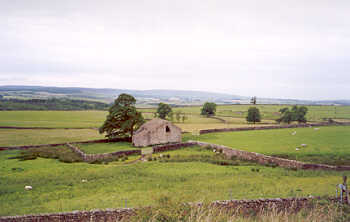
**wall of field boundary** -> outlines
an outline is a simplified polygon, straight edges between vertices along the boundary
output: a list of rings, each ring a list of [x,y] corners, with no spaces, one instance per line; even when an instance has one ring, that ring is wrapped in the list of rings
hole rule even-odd
[[[80,157],[81,157],[84,162],[91,162],[99,160],[103,160],[110,159],[116,157],[134,155],[141,155],[142,152],[141,149],[128,150],[112,152],[113,153],[93,154],[87,154],[77,147],[69,143],[64,144],[66,145],[75,153]],[[163,152],[172,150],[181,149],[182,148],[196,145],[196,143],[190,143],[186,142],[188,143],[177,143],[162,145],[160,145],[152,147],[152,149],[153,153]]]
[[[341,122],[337,122],[335,123],[315,123],[295,124],[283,125],[263,126],[244,127],[236,128],[222,128],[210,129],[200,130],[199,133],[202,134],[214,133],[221,132],[243,131],[256,130],[278,129],[295,128],[315,127],[328,126],[350,126],[350,122],[346,122],[342,123]]]
[[[345,171],[350,170],[350,166],[335,166],[323,164],[316,164],[306,163],[298,161],[275,157],[269,156],[263,154],[235,149],[226,146],[197,141],[188,141],[191,143],[203,147],[209,147],[218,151],[221,150],[228,158],[235,157],[239,159],[244,160],[255,162],[262,165],[275,165],[280,167],[294,169],[317,170],[328,170]]]
[[[112,222],[123,220],[127,220],[131,216],[137,214],[137,209],[131,208],[125,208],[121,209],[110,209],[102,210],[80,211],[67,212],[61,213],[41,214],[35,215],[13,216],[0,217],[0,222],[18,222],[41,221],[83,222],[97,221]],[[235,213],[241,214],[243,213],[260,212],[263,210],[270,210],[274,208],[278,211],[282,211],[283,210],[291,212],[298,212],[298,211],[312,206],[314,202],[322,199],[318,197],[310,197],[306,198],[282,198],[266,199],[244,200],[235,200],[215,201],[210,204],[210,207],[230,210]],[[195,203],[191,206],[201,206],[203,203]],[[326,198],[330,201],[335,201],[335,198]]]
[[[80,157],[81,157],[84,162],[91,162],[99,160],[103,160],[110,159],[116,157],[134,155],[141,155],[141,150],[139,149],[132,150],[118,151],[110,153],[96,154],[86,154],[81,150],[79,148],[68,143],[66,145],[75,153]]]

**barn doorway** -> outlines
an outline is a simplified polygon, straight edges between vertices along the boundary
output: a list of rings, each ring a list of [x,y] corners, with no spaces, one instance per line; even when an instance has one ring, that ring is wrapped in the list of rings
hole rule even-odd
[[[170,129],[167,125],[166,127],[166,133],[169,133],[170,131]]]

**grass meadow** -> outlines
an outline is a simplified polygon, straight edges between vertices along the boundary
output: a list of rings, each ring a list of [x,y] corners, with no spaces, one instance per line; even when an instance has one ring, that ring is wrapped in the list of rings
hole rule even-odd
[[[307,162],[312,162],[336,165],[350,165],[350,126],[333,126],[329,127],[305,128],[278,129],[234,132],[213,133],[194,136],[187,134],[184,136],[184,140],[192,139],[228,146],[237,149],[261,153],[290,159],[294,159]],[[306,144],[306,147],[302,147],[301,144]],[[294,131],[296,134],[292,135]]]
[[[0,126],[26,127],[38,127],[61,128],[83,128],[100,127],[105,119],[108,111],[0,111]]]
[[[313,171],[298,171],[260,166],[253,164],[233,166],[223,166],[201,162],[169,162],[155,161],[141,162],[134,164],[120,165],[120,162],[106,164],[62,163],[55,159],[38,158],[34,160],[21,161],[7,158],[17,156],[20,151],[1,151],[0,156],[0,215],[14,215],[83,210],[124,207],[126,199],[128,207],[145,206],[155,204],[161,195],[176,198],[184,202],[222,200],[231,198],[239,199],[307,196],[334,195],[335,185],[341,182],[341,175],[350,176],[349,172]],[[167,152],[172,156],[187,155],[210,155],[210,151],[199,151],[187,149]],[[33,186],[33,190],[27,191],[23,188],[27,185]]]
[[[58,129],[42,130],[34,129],[36,130],[20,129],[0,129],[0,146],[12,146],[35,145],[45,144],[60,143],[73,142],[91,140],[100,139],[104,139],[104,136],[100,134],[96,129]]]

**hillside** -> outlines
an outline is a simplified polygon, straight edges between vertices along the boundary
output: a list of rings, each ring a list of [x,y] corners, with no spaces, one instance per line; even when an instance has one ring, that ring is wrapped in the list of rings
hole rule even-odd
[[[220,93],[216,93],[203,91],[173,90],[164,90],[160,89],[150,90],[134,90],[122,89],[100,88],[63,87],[24,86],[0,86],[0,99],[22,99],[26,100],[31,99],[38,99],[61,98],[77,100],[88,100],[109,103],[113,101],[120,93],[127,93],[133,95],[137,100],[138,106],[144,107],[153,106],[161,102],[165,102],[174,105],[200,105],[207,101],[211,101],[220,104],[246,104],[250,102],[250,97]],[[350,105],[350,100],[320,101],[314,101],[290,99],[262,98],[258,98],[258,103],[263,104],[290,104],[331,105],[335,104],[342,105]]]

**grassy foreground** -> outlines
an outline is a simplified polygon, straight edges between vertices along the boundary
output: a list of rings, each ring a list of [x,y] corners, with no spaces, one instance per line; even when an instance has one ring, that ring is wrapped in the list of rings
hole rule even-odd
[[[17,156],[19,151],[0,151],[0,215],[34,214],[48,212],[57,212],[77,210],[86,210],[98,208],[114,208],[123,207],[126,199],[129,207],[145,206],[154,204],[160,196],[178,197],[184,202],[223,200],[231,198],[242,199],[306,196],[334,195],[335,185],[341,182],[341,175],[350,176],[350,172],[304,171],[296,171],[278,168],[263,167],[255,165],[223,166],[202,162],[162,162],[158,161],[142,162],[134,164],[122,165],[118,162],[109,164],[63,163],[53,159],[38,158],[34,160],[21,161],[7,158]],[[183,151],[192,154],[197,154],[201,155],[201,151]],[[23,188],[27,185],[33,186],[33,190],[27,191]],[[176,151],[178,154],[169,152],[170,155],[181,155],[181,151]],[[210,151],[204,151],[204,154],[209,155]]]
[[[197,136],[186,135],[184,140],[189,139],[198,140],[223,145],[238,149],[266,154],[290,159],[294,159],[302,161],[338,165],[350,165],[350,126],[334,126],[330,127],[307,128],[287,129],[262,130],[252,131],[214,133]],[[306,146],[302,148],[301,144],[306,144]],[[296,131],[295,135],[292,134]]]

